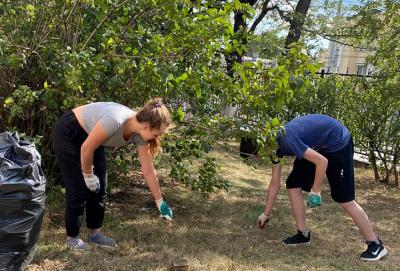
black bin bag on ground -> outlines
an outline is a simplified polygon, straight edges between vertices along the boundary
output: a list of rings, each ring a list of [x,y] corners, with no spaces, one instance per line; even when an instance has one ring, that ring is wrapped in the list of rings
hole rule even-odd
[[[0,270],[14,271],[15,270],[24,270],[32,260],[42,224],[45,205],[45,189],[46,181],[41,168],[41,157],[34,144],[20,140],[16,133],[7,133],[0,133]]]
[[[246,159],[250,157],[258,154],[257,148],[257,144],[256,139],[252,138],[241,138],[240,145],[240,155],[242,158],[246,158]]]

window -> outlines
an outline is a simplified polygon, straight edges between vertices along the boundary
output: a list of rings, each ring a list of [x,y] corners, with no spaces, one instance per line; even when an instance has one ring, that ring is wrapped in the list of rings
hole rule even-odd
[[[337,68],[338,62],[339,52],[339,48],[336,48],[333,56],[332,64],[333,68]]]
[[[356,74],[359,75],[366,75],[367,69],[367,65],[364,63],[360,63],[356,64]]]

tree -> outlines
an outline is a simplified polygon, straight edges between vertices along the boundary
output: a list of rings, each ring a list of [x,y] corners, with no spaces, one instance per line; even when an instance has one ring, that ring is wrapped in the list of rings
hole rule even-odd
[[[299,42],[306,16],[310,6],[311,0],[298,0],[295,9],[289,1],[275,2],[268,0],[259,1],[257,0],[239,0],[235,1],[233,20],[233,31],[235,34],[232,39],[233,47],[234,48],[230,53],[226,55],[227,63],[227,69],[230,74],[234,63],[240,63],[243,55],[245,54],[247,44],[249,40],[249,35],[252,35],[260,24],[270,12],[277,12],[282,20],[288,23],[289,27],[285,42],[285,49],[288,49],[289,45],[295,42]]]
[[[288,15],[287,18],[288,22],[289,20],[290,26],[287,37],[286,38],[285,47],[287,48],[291,43],[300,41],[300,35],[301,37],[302,30],[305,20],[305,18],[310,7],[311,0],[300,0],[297,4],[295,10],[293,14],[290,19]]]
[[[133,108],[140,106],[150,97],[162,96],[173,111],[176,128],[165,142],[165,161],[171,168],[170,175],[190,188],[206,194],[216,189],[226,189],[227,185],[216,178],[216,163],[205,154],[217,140],[227,141],[238,134],[247,120],[227,118],[219,113],[225,104],[239,104],[249,112],[254,109],[263,117],[254,129],[255,134],[267,135],[273,126],[278,126],[279,122],[268,112],[278,112],[294,90],[306,84],[292,84],[291,78],[302,78],[307,82],[308,59],[297,46],[293,46],[288,57],[282,60],[280,65],[266,71],[259,64],[247,63],[234,65],[229,76],[223,66],[222,55],[236,50],[241,46],[232,42],[232,36],[236,35],[229,20],[233,11],[238,10],[237,2],[220,5],[221,1],[162,0],[144,1],[130,1],[122,0],[112,3],[106,0],[84,1],[61,1],[57,0],[25,1],[6,0],[0,3],[0,98],[3,105],[0,109],[1,129],[14,129],[34,138],[43,156],[47,175],[54,177],[54,162],[50,145],[51,128],[55,120],[61,113],[78,105],[95,101],[117,101]],[[126,173],[129,168],[125,162],[132,160],[128,148],[118,153],[112,153],[121,167],[112,174]],[[200,159],[199,171],[190,170],[190,159]]]

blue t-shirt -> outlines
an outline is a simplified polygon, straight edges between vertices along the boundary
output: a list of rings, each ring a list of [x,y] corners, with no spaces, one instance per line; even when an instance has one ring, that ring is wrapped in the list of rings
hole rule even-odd
[[[348,143],[350,141],[351,135],[347,128],[337,120],[328,116],[320,114],[310,114],[293,119],[284,125],[284,129],[278,135],[277,140],[279,147],[277,153],[281,156],[295,156],[299,159],[302,159],[307,148],[309,147],[316,151],[322,151],[328,153],[336,152],[344,148]]]

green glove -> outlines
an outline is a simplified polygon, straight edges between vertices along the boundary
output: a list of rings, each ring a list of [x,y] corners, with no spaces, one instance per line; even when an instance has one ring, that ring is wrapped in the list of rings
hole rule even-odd
[[[307,197],[307,207],[312,208],[317,207],[322,205],[322,200],[321,193],[316,193],[311,190]]]
[[[172,220],[173,213],[171,209],[166,202],[162,199],[161,199],[157,201],[156,202],[157,206],[161,214],[161,216],[168,220]]]

